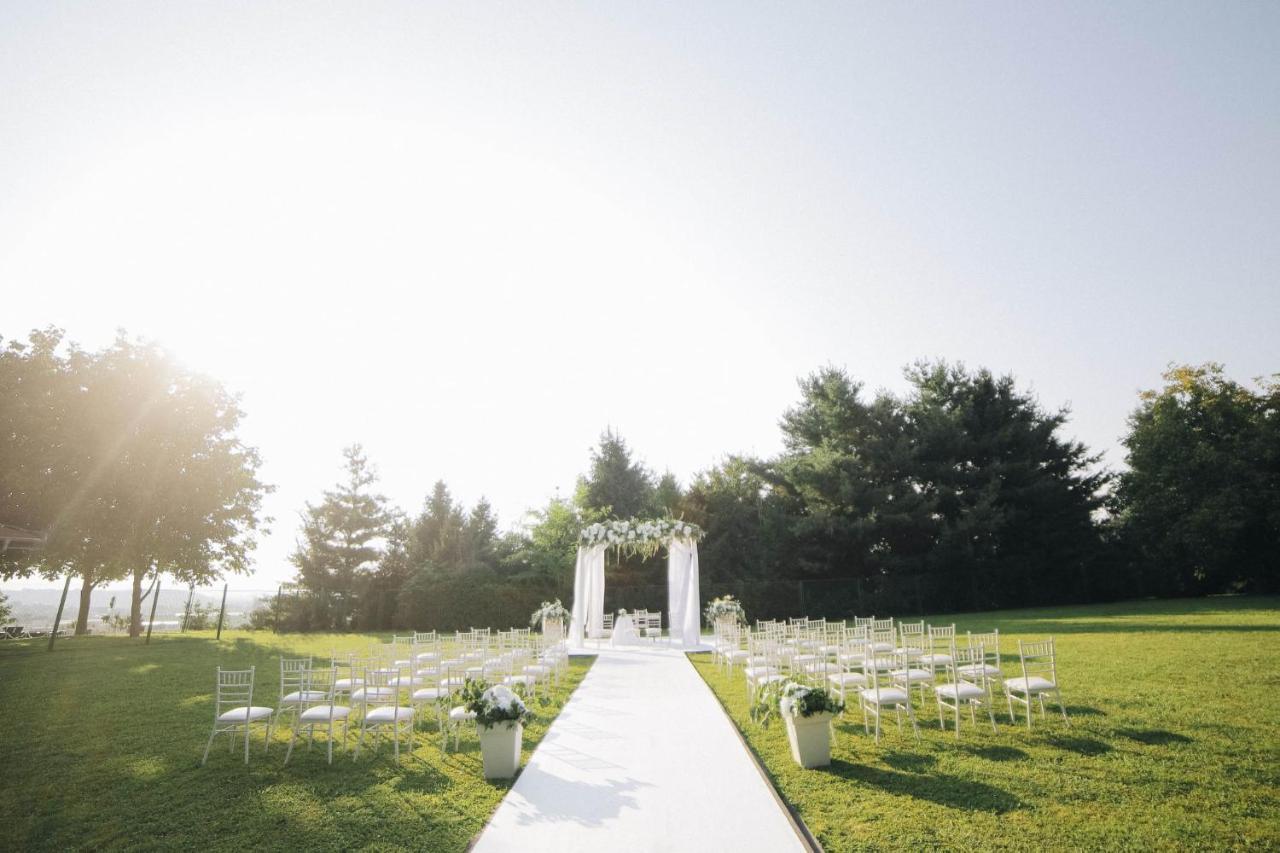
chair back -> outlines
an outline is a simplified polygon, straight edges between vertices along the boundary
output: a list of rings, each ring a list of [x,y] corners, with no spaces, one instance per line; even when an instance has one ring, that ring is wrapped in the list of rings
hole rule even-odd
[[[967,632],[967,642],[969,646],[980,645],[984,648],[986,663],[990,664],[999,670],[1001,666],[1001,658],[999,642],[999,629],[990,632],[980,633]]]
[[[245,670],[224,670],[220,667],[217,668],[214,720],[226,711],[239,707],[252,706],[255,674],[256,666]]]
[[[312,658],[283,658],[279,661],[281,665],[280,688],[280,700],[290,693],[306,690],[307,677],[312,667]]]
[[[924,621],[913,623],[898,623],[900,647],[919,655],[924,652],[926,630]]]
[[[1021,669],[1023,678],[1027,679],[1034,676],[1045,678],[1052,684],[1057,685],[1056,666],[1056,655],[1054,639],[1050,636],[1047,640],[1030,642],[1019,640],[1018,645]]]
[[[955,684],[968,683],[978,687],[987,693],[990,678],[983,665],[985,658],[984,647],[980,644],[955,649],[952,653],[952,661],[947,667],[951,682]]]

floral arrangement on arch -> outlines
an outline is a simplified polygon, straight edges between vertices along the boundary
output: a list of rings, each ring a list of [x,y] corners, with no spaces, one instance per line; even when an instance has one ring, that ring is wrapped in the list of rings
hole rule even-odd
[[[559,621],[566,624],[570,621],[571,615],[558,598],[551,602],[544,601],[539,608],[532,613],[529,624],[531,628],[536,628],[545,621]]]
[[[819,713],[839,714],[846,708],[839,698],[824,688],[806,686],[795,681],[788,680],[769,683],[757,693],[755,702],[751,710],[751,715],[760,725],[767,725],[768,721],[775,712],[785,717],[809,717]]]
[[[504,685],[488,686],[485,681],[469,679],[463,689],[464,706],[475,715],[475,719],[478,726],[489,728],[500,725],[510,728],[515,725],[524,723],[532,719],[532,714],[518,694]]]
[[[706,607],[704,613],[708,624],[713,626],[721,620],[733,619],[739,625],[746,623],[745,611],[741,603],[731,595],[727,595],[713,599]]]
[[[615,546],[626,552],[651,557],[663,546],[674,540],[697,542],[703,538],[705,532],[696,525],[685,521],[669,519],[645,520],[629,519],[598,522],[584,527],[580,535],[580,543],[584,546],[600,545]]]

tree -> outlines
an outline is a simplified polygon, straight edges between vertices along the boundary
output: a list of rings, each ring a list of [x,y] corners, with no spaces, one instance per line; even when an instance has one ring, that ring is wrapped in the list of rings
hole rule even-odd
[[[12,618],[13,612],[7,597],[1,590],[0,593],[0,625],[7,625]]]
[[[32,562],[4,567],[8,574],[37,570],[49,577],[71,568],[83,579],[77,633],[86,630],[90,591],[104,581],[132,577],[131,635],[141,632],[142,581],[168,571],[183,580],[206,582],[226,571],[248,570],[248,555],[255,544],[261,498],[270,488],[257,481],[258,455],[234,435],[242,415],[237,399],[212,380],[185,370],[155,345],[129,339],[122,331],[110,347],[92,354],[62,343],[61,331],[32,332],[28,346],[11,343],[0,357],[0,385],[6,399],[3,454],[5,513],[47,533],[47,543]]]
[[[1098,467],[1099,458],[1080,443],[1060,438],[1069,410],[1044,411],[1033,396],[1018,390],[1013,376],[996,376],[984,369],[969,373],[963,366],[922,362],[906,371],[914,392],[905,404],[906,433],[913,448],[910,485],[933,522],[931,548],[912,559],[919,568],[941,578],[941,596],[976,608],[1081,600],[1089,596],[1089,574],[1102,546],[1095,514],[1102,506],[1111,475]]]
[[[633,461],[630,451],[623,438],[609,428],[601,437],[598,446],[592,452],[589,473],[579,479],[575,500],[582,509],[606,512],[608,517],[621,519],[654,514],[654,484],[651,472],[639,462]]]
[[[312,600],[317,609],[311,616],[312,627],[350,627],[363,577],[380,559],[395,518],[383,496],[369,490],[378,479],[360,444],[344,447],[346,479],[325,493],[319,505],[307,504],[303,517],[302,539],[291,558],[298,570],[298,583],[314,594]]]
[[[729,582],[791,576],[795,571],[790,559],[791,550],[792,504],[766,476],[766,464],[754,459],[730,456],[722,463],[699,473],[692,482],[680,505],[684,517],[703,528],[705,536],[699,547],[702,576],[706,583],[723,585]]]
[[[1280,374],[1258,380],[1255,392],[1227,378],[1222,365],[1211,363],[1200,366],[1174,365],[1163,375],[1164,387],[1141,393],[1139,406],[1131,416],[1126,439],[1128,470],[1121,476],[1116,506],[1122,533],[1138,553],[1145,574],[1154,578],[1159,592],[1167,594],[1197,594],[1234,591],[1274,591],[1280,588]]]

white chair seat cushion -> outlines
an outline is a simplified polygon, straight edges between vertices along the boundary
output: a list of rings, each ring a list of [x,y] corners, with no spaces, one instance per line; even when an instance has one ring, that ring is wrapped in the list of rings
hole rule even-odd
[[[927,665],[942,666],[949,665],[952,661],[952,657],[948,654],[927,654],[920,656],[919,661],[923,664]]]
[[[345,678],[334,681],[335,689],[344,691],[348,691],[355,687],[363,686],[363,679],[359,678]]]
[[[412,661],[408,659],[399,659],[392,662],[394,667],[401,668],[408,668],[412,663]]]
[[[362,687],[352,692],[352,700],[356,702],[379,698],[386,698],[394,695],[396,691],[393,687]]]
[[[852,684],[861,685],[865,685],[867,682],[866,676],[860,673],[848,672],[842,673],[833,673],[828,676],[828,680],[832,683],[838,685],[848,685]]]
[[[923,654],[923,650],[921,648],[913,646],[906,646],[895,649],[896,652],[900,654],[905,654],[914,657],[918,657]]]
[[[327,693],[322,691],[293,691],[282,698],[281,703],[286,705],[297,704],[304,702],[313,702],[322,701],[327,697]]]
[[[1056,684],[1042,677],[1032,676],[1028,678],[1020,677],[1006,680],[1005,684],[1007,689],[1013,692],[1035,694],[1056,689]]]
[[[410,707],[381,706],[370,710],[366,716],[365,721],[372,724],[413,721],[414,713],[414,708]]]
[[[965,682],[957,684],[940,685],[935,689],[935,693],[945,698],[965,700],[984,697],[986,692],[975,685]]]
[[[510,685],[528,685],[534,683],[535,679],[534,677],[527,675],[513,675],[503,678],[502,683]]]
[[[744,673],[749,680],[758,681],[764,678],[777,674],[777,669],[773,667],[761,666],[753,666],[744,669]]]
[[[980,673],[984,673],[989,677],[999,676],[1001,672],[999,668],[991,664],[983,664],[981,665],[970,665],[959,667],[957,671],[963,677],[974,677]]]
[[[393,687],[414,687],[419,686],[425,683],[423,678],[415,676],[399,676],[388,680],[388,684]]]
[[[733,661],[739,661],[747,659],[750,656],[748,651],[740,649],[734,649],[736,650],[731,650],[726,653],[726,657]]]
[[[910,683],[915,683],[932,680],[932,674],[927,670],[911,668],[906,670],[895,670],[891,672],[891,677],[898,681],[906,681]]]
[[[448,695],[448,691],[438,688],[430,687],[416,690],[412,693],[412,699],[416,702],[427,702],[436,701]]]
[[[890,643],[872,643],[871,645],[875,652],[881,653],[892,652],[894,649],[894,645]]]
[[[523,673],[531,675],[543,675],[551,673],[551,667],[544,665],[528,665],[523,668]]]
[[[418,662],[429,662],[438,660],[440,654],[433,652],[424,652],[418,654],[416,658]]]
[[[275,712],[272,708],[257,706],[241,706],[225,712],[218,717],[218,722],[240,722],[261,720],[269,717]]]
[[[468,709],[464,706],[456,706],[449,711],[449,719],[454,722],[470,721],[476,719],[476,714]]]
[[[316,722],[327,722],[330,718],[330,706],[317,706],[304,710],[300,717],[301,723]],[[347,719],[351,712],[351,707],[333,705],[332,710],[332,719],[337,720]]]
[[[870,689],[862,690],[860,694],[863,700],[870,703],[882,705],[893,704],[906,704],[910,701],[907,693],[897,688],[881,688],[877,697],[876,691]]]

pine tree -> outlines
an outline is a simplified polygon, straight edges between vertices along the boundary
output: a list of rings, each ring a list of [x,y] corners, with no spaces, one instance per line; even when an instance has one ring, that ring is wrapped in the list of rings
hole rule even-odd
[[[349,627],[362,579],[380,559],[394,519],[384,496],[369,491],[378,478],[360,445],[355,444],[343,449],[347,478],[334,489],[326,491],[319,505],[308,504],[303,519],[303,538],[291,559],[299,570],[298,582],[317,595],[320,605],[314,621],[341,628]]]

